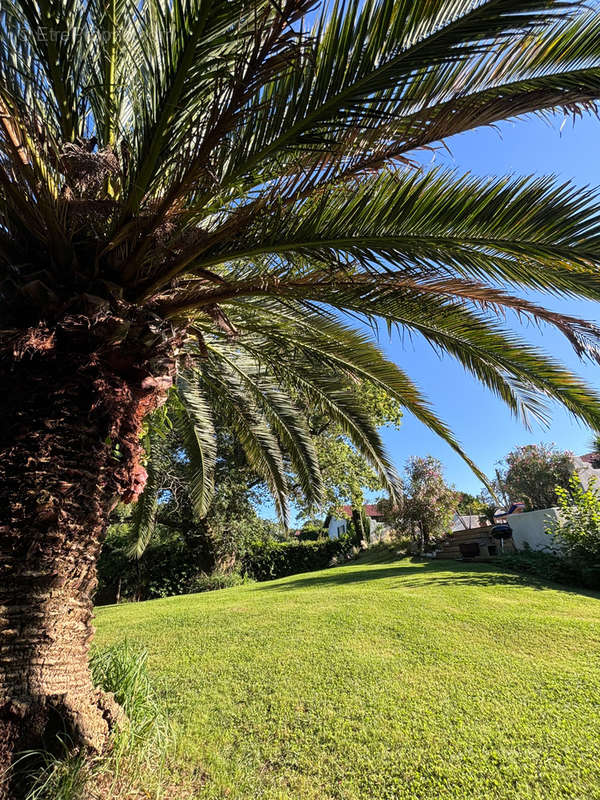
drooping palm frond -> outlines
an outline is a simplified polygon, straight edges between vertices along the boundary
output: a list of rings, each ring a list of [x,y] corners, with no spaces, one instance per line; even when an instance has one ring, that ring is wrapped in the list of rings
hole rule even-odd
[[[198,376],[193,370],[184,372],[180,375],[177,385],[178,392],[173,398],[169,407],[174,424],[184,448],[190,467],[188,477],[190,499],[195,512],[200,518],[205,515],[210,504],[214,488],[214,470],[216,458],[215,430],[209,401],[203,392]]]
[[[304,412],[292,398],[278,386],[271,375],[266,372],[259,359],[236,353],[234,348],[219,346],[215,342],[208,348],[217,362],[212,369],[219,374],[219,382],[223,381],[223,376],[228,376],[227,389],[231,388],[233,378],[235,388],[232,390],[235,398],[236,388],[241,389],[247,400],[250,396],[255,406],[254,411],[262,413],[266,421],[278,438],[282,447],[289,455],[300,485],[308,501],[318,504],[321,493],[321,477],[317,458]],[[239,399],[234,405],[241,406]]]
[[[360,388],[368,382],[379,385],[372,377],[377,373],[376,366],[368,372],[361,368],[359,354],[348,352],[343,363],[307,346],[303,351],[291,340],[284,337],[284,353],[273,338],[267,351],[255,353],[251,345],[241,351],[226,337],[215,336],[205,330],[206,351],[201,359],[193,345],[187,355],[197,360],[182,370],[165,407],[153,415],[144,442],[148,457],[148,481],[131,520],[131,554],[139,557],[148,545],[154,528],[159,494],[167,488],[160,481],[164,471],[169,431],[175,435],[185,470],[186,486],[193,510],[198,518],[206,516],[214,491],[214,473],[217,457],[212,406],[217,410],[219,425],[233,436],[244,452],[248,465],[270,488],[282,523],[288,523],[288,497],[290,477],[309,503],[316,506],[321,502],[322,480],[313,436],[309,430],[308,415],[319,408],[337,423],[376,471],[392,497],[398,498],[400,482],[394,467],[387,457],[378,433],[360,400]],[[339,326],[327,338],[332,343],[345,329]],[[308,346],[310,339],[323,339],[315,328],[310,336],[304,336]],[[248,329],[247,333],[255,346],[261,341]],[[274,352],[273,343],[279,351],[279,358]],[[392,374],[396,367],[390,364],[389,370]]]
[[[212,462],[210,406],[223,406],[253,465],[266,477],[285,516],[285,450],[305,491],[318,496],[318,467],[299,407],[308,398],[331,414],[392,487],[395,474],[384,449],[354,400],[355,381],[368,380],[388,391],[462,454],[459,444],[403,372],[382,357],[372,340],[347,326],[347,316],[412,332],[464,365],[521,416],[544,416],[541,398],[554,398],[591,426],[600,427],[599,397],[566,370],[515,334],[508,323],[524,317],[560,330],[581,356],[598,357],[598,326],[550,311],[528,297],[530,291],[600,300],[600,204],[595,192],[548,178],[476,178],[417,166],[414,149],[433,147],[456,133],[521,115],[593,111],[600,94],[600,15],[577,0],[347,0],[315,4],[310,0],[91,0],[0,0],[0,308],[6,328],[57,322],[66,309],[85,315],[101,301],[131,315],[143,308],[189,334],[182,352],[196,365],[183,367],[174,416],[191,455],[194,505],[201,514],[209,501]],[[151,518],[152,506],[143,503],[138,514]]]
[[[355,419],[348,415],[351,409],[356,409],[356,397],[348,388],[365,381],[383,389],[449,444],[485,482],[485,478],[464,452],[448,428],[433,411],[409,377],[395,364],[384,358],[378,347],[366,334],[357,332],[330,315],[326,316],[297,304],[269,300],[238,305],[232,311],[232,319],[243,334],[246,349],[285,385],[289,384],[308,396],[338,423],[362,452],[369,453],[373,446],[363,439],[374,441],[374,433],[366,423],[361,414]],[[376,458],[370,457],[384,482],[394,490],[396,480],[379,442]]]

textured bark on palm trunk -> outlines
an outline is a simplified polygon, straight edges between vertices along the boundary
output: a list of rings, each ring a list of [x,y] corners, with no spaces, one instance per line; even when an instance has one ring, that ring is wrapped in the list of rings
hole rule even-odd
[[[173,339],[158,321],[142,317],[130,323],[116,310],[102,306],[94,315],[70,314],[53,326],[40,325],[26,331],[5,333],[0,339],[0,771],[0,800],[16,797],[9,770],[16,753],[27,747],[51,746],[57,731],[65,730],[77,745],[101,752],[121,711],[111,696],[93,688],[88,667],[88,654],[93,631],[92,595],[96,585],[96,564],[110,511],[119,499],[129,502],[143,489],[146,474],[140,462],[139,434],[143,418],[163,401],[173,377]]]

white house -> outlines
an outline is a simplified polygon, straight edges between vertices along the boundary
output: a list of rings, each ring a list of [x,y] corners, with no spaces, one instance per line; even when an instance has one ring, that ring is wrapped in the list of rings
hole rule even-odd
[[[348,529],[348,525],[352,517],[352,507],[348,505],[344,505],[340,510],[344,516],[338,516],[331,514],[326,517],[323,527],[327,529],[329,538],[334,539],[338,538],[346,533]],[[365,504],[363,508],[369,524],[369,536],[371,541],[375,541],[379,540],[384,536],[387,529],[384,523],[383,516],[376,504]]]

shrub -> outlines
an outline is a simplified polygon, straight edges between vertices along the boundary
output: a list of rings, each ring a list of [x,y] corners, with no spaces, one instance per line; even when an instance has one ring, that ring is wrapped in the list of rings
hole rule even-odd
[[[329,566],[332,560],[336,557],[338,563],[343,560],[351,558],[353,544],[349,539],[344,538],[332,540],[328,539],[318,541],[281,542],[265,541],[257,542],[251,547],[243,558],[242,565],[243,572],[258,581],[263,581],[303,572],[321,569]]]
[[[231,571],[227,572],[220,570],[216,570],[209,574],[203,572],[191,579],[187,585],[186,589],[186,593],[197,593],[216,590],[233,587],[241,584],[249,580],[236,571]]]
[[[493,560],[505,567],[512,570],[557,583],[597,590],[600,590],[600,564],[587,564],[552,553],[540,551],[525,550],[517,553],[504,554]]]
[[[325,532],[323,528],[310,528],[308,527],[301,530],[298,535],[298,541],[316,541],[320,539],[325,538]]]
[[[348,537],[333,541],[323,537],[314,540],[279,541],[269,538],[257,539],[248,546],[247,552],[240,560],[239,571],[226,572],[220,570],[209,572],[191,558],[189,550],[177,542],[158,542],[148,547],[142,559],[135,561],[124,556],[120,541],[114,537],[108,543],[99,560],[99,589],[96,596],[96,605],[116,602],[118,585],[123,599],[142,600],[215,590],[237,585],[246,579],[267,580],[273,578],[327,567],[335,555],[340,562],[351,556],[353,541]]]
[[[582,585],[582,577],[581,572],[576,565],[557,555],[541,551],[525,550],[517,553],[508,553],[497,557],[496,562],[509,569],[553,582],[571,585]]]
[[[585,491],[578,475],[573,475],[569,482],[569,491],[561,487],[556,487],[560,516],[554,525],[547,531],[553,538],[565,556],[586,566],[600,562],[600,497],[595,487],[595,478],[591,479]]]
[[[204,565],[191,558],[189,549],[181,541],[159,541],[148,546],[141,559],[133,559],[127,555],[128,540],[126,534],[110,536],[105,542],[98,563],[98,588],[94,602],[98,605],[116,602],[119,596],[128,599],[143,600],[186,593],[187,584],[200,572]]]
[[[591,479],[587,490],[584,490],[578,475],[574,473],[569,480],[569,490],[562,486],[555,486],[555,491],[560,512],[560,516],[546,532],[554,539],[554,546],[559,550],[558,554],[527,550],[514,554],[506,554],[500,559],[503,565],[521,572],[525,572],[545,579],[592,589],[600,589],[600,496],[596,490],[594,479]]]

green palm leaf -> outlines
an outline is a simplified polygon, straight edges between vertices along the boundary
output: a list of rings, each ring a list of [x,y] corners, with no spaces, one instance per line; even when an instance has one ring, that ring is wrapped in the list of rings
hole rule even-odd
[[[433,146],[459,132],[524,114],[583,113],[600,97],[600,24],[594,8],[559,0],[342,0],[313,7],[308,0],[229,2],[221,0],[0,0],[0,308],[7,331],[60,325],[64,314],[95,321],[100,310],[120,320],[106,331],[107,343],[120,342],[127,361],[127,324],[147,314],[147,326],[132,338],[145,351],[123,380],[146,373],[140,363],[155,363],[158,324],[181,358],[179,388],[168,409],[188,455],[194,508],[203,515],[210,501],[215,460],[211,407],[218,403],[255,468],[267,479],[285,519],[288,469],[294,470],[307,496],[319,499],[320,473],[304,414],[309,401],[333,416],[394,492],[398,483],[391,461],[355,397],[363,380],[383,388],[464,456],[462,448],[409,378],[381,355],[373,339],[347,325],[348,317],[409,331],[460,362],[521,416],[545,419],[544,399],[554,399],[589,425],[599,427],[598,396],[558,363],[529,345],[508,323],[524,317],[560,330],[580,356],[598,360],[599,327],[578,317],[555,314],[527,297],[530,291],[600,300],[600,206],[596,192],[546,177],[478,177],[416,167],[413,150]],[[152,525],[158,477],[149,473],[148,490],[137,512],[142,541]]]
[[[179,377],[177,394],[173,399],[171,413],[174,425],[183,444],[189,463],[189,493],[193,509],[199,517],[205,516],[214,492],[214,472],[216,457],[215,432],[209,400],[205,396],[197,373],[192,370],[183,372]]]

